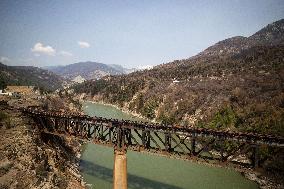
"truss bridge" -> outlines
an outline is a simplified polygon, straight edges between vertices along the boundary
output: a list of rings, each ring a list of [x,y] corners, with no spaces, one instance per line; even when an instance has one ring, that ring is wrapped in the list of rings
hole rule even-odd
[[[100,117],[92,117],[84,115],[74,114],[68,114],[52,111],[44,111],[38,107],[30,107],[22,110],[27,114],[36,122],[40,131],[56,135],[66,136],[70,136],[97,144],[113,147],[115,152],[114,179],[114,188],[127,188],[127,174],[117,174],[116,172],[126,171],[126,151],[131,150],[135,151],[161,154],[167,156],[189,159],[193,159],[200,158],[206,161],[218,161],[222,163],[229,163],[239,164],[256,168],[262,165],[268,159],[272,160],[276,153],[283,152],[284,146],[284,138],[268,135],[263,135],[252,133],[243,133],[191,127],[184,127],[156,124],[125,120],[112,119],[108,119]],[[260,152],[264,149],[272,154],[263,156]]]

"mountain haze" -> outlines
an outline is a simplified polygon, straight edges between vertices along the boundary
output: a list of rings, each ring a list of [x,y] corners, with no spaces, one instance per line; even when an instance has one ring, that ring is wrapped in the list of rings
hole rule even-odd
[[[117,75],[127,73],[127,69],[123,68],[122,66],[113,64],[114,65],[109,65],[101,63],[93,62],[87,61],[89,62],[81,62],[68,65],[64,66],[59,66],[47,67],[45,68],[65,78],[70,80],[74,80],[77,77],[84,78],[82,79],[88,80],[99,79],[105,76],[110,75]]]

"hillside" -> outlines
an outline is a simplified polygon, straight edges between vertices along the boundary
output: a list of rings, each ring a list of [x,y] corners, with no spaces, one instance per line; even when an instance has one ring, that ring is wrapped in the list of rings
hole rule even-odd
[[[187,59],[175,61],[170,63],[157,66],[152,69],[133,73],[126,75],[109,77],[96,81],[88,81],[74,87],[77,93],[87,93],[89,97],[99,101],[116,104],[123,108],[140,114],[150,119],[167,124],[175,124],[186,126],[217,128],[232,130],[275,134],[284,136],[284,58],[284,42],[283,38],[284,24],[284,20],[280,20],[267,26],[248,38],[244,37],[236,37],[224,40],[208,48],[196,56]]]
[[[260,46],[264,45],[267,46],[272,45],[270,46],[276,45],[283,44],[284,38],[284,19],[275,22],[268,25],[251,36],[249,37],[238,36],[223,40],[208,48],[199,54],[198,56],[215,55],[222,56],[230,54],[235,54],[239,53],[243,50],[249,49],[250,48],[254,46]]]
[[[7,85],[30,85],[37,86],[46,90],[55,90],[61,87],[63,83],[63,79],[60,77],[54,74],[49,71],[41,69],[36,67],[28,66],[8,66],[1,63],[0,64],[0,88],[2,88]]]
[[[37,129],[35,129],[37,126],[35,122],[28,116],[18,109],[32,105],[37,105],[41,106],[47,103],[49,108],[63,108],[69,112],[75,111],[69,108],[69,103],[67,98],[59,98],[53,95],[51,95],[45,100],[39,101],[31,98],[13,99],[4,96],[0,96],[0,133],[1,137],[0,144],[0,189],[17,188],[17,189],[46,188],[72,188],[81,189],[85,188],[80,174],[78,165],[79,161],[78,155],[80,152],[80,143],[72,138],[65,137],[65,138],[41,132]]]
[[[93,62],[78,62],[80,63],[69,64],[71,65],[61,66],[47,67],[45,68],[67,79],[74,80],[77,76],[86,80],[99,79],[105,76],[110,75],[116,75],[123,74],[127,72],[127,69],[123,68],[122,66],[116,65],[109,65],[101,63]]]

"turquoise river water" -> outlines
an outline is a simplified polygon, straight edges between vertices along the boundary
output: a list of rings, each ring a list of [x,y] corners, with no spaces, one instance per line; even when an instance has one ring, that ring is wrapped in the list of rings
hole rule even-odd
[[[127,151],[127,158],[128,186],[129,189],[256,189],[258,188],[257,184],[244,178],[241,174],[231,169],[213,167],[209,166],[182,160],[168,158],[155,155],[150,155],[131,151]],[[94,189],[112,189],[112,182],[114,153],[112,148],[93,144],[86,144],[83,148],[81,159],[81,171],[85,181],[93,186]],[[126,119],[138,119],[111,106],[88,102],[83,103],[85,113],[91,116],[100,116],[109,118]]]

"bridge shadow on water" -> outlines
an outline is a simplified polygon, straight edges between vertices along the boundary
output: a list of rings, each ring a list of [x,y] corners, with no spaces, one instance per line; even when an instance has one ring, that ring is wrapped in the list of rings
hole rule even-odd
[[[181,188],[176,186],[163,183],[146,178],[134,175],[128,173],[128,186],[129,188],[138,189],[183,189]],[[111,183],[113,182],[113,170],[93,163],[89,161],[83,160],[80,161],[80,166],[83,172],[87,174],[104,180]]]

